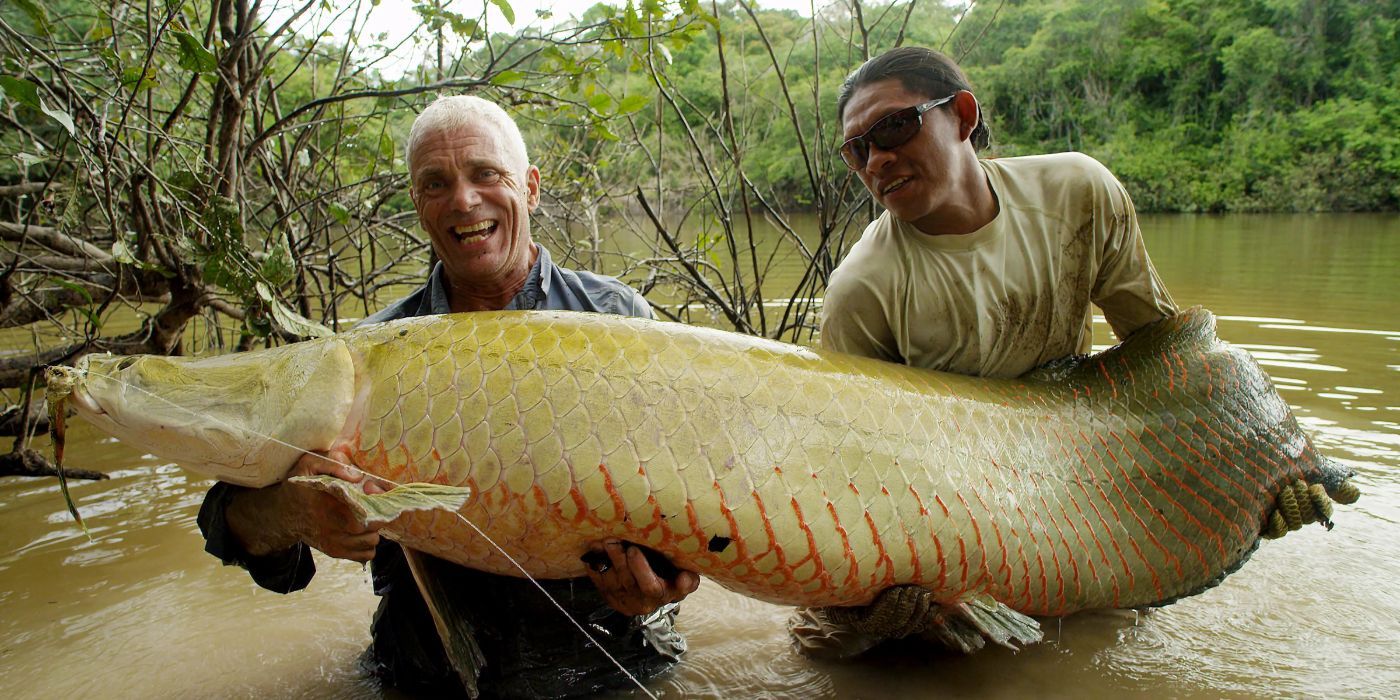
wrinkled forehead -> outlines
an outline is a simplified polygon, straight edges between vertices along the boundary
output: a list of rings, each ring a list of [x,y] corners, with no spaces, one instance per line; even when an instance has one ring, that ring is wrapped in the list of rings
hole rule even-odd
[[[843,139],[849,139],[864,133],[879,120],[896,111],[928,101],[930,97],[908,90],[898,79],[890,79],[862,85],[853,91],[842,115]]]
[[[425,130],[413,144],[409,154],[410,175],[428,167],[488,166],[516,173],[526,170],[528,165],[523,145],[513,136],[512,132],[488,117],[484,116],[465,123],[434,125]]]

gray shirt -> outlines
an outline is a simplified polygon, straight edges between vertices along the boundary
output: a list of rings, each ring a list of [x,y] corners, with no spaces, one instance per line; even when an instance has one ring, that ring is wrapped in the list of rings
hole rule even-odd
[[[551,255],[543,246],[538,246],[539,254],[522,289],[503,310],[543,310],[596,312],[648,318],[654,318],[650,306],[638,292],[614,278],[583,271],[565,269],[553,263]],[[362,323],[374,323],[415,316],[451,313],[443,267],[439,261],[430,275],[427,283],[406,297],[365,319]]]

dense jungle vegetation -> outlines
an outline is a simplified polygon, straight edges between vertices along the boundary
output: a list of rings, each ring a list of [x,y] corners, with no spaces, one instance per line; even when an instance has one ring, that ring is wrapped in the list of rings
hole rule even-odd
[[[535,235],[567,262],[623,277],[646,292],[663,315],[792,341],[808,340],[827,275],[874,212],[860,185],[836,157],[835,95],[843,77],[868,56],[910,42],[940,48],[964,64],[986,108],[996,156],[1078,149],[1100,158],[1124,180],[1142,211],[1394,211],[1400,199],[1400,3],[1357,0],[1035,0],[962,3],[837,0],[808,17],[740,1],[654,0],[595,6],[579,18],[517,17],[508,0],[423,0],[412,7],[417,29],[404,38],[385,34],[378,0],[263,2],[259,0],[6,0],[0,11],[0,387],[30,387],[37,367],[92,352],[215,352],[324,334],[383,305],[422,277],[431,253],[409,204],[402,148],[412,116],[437,94],[470,92],[500,101],[517,114],[545,183],[545,205],[535,218]],[[775,282],[773,261],[797,257],[803,274]]]

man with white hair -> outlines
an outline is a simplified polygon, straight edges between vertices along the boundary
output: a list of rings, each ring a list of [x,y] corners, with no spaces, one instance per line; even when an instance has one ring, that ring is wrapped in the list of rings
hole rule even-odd
[[[496,104],[469,95],[439,98],[414,120],[407,147],[412,200],[439,260],[423,287],[367,319],[368,323],[438,313],[530,309],[583,311],[652,317],[650,308],[640,294],[613,278],[560,268],[531,237],[529,217],[540,202],[540,173],[529,161],[523,138],[511,117]],[[617,541],[597,542],[589,579],[540,582],[569,615],[589,628],[597,643],[628,670],[625,674],[588,642],[530,580],[480,573],[420,554],[412,555],[434,583],[433,606],[465,626],[484,657],[474,689],[491,696],[552,697],[586,694],[657,674],[670,667],[686,646],[672,626],[678,601],[696,589],[699,577],[690,571],[673,571],[665,578],[652,569],[642,549]],[[306,587],[315,571],[307,546],[337,558],[372,562],[375,591],[382,598],[372,626],[373,643],[365,656],[372,671],[387,684],[405,690],[438,694],[463,691],[401,547],[360,526],[343,503],[313,489],[287,482],[261,490],[218,484],[207,495],[198,520],[209,552],[227,563],[245,567],[260,586],[283,593]],[[293,473],[326,473],[357,483],[366,475],[347,465],[349,455],[330,453],[330,459],[307,455]],[[367,483],[367,492],[382,490],[377,483]]]

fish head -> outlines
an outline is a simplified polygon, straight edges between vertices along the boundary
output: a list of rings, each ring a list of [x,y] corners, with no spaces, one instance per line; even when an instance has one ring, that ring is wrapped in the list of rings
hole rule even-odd
[[[288,345],[273,349],[201,358],[148,355],[124,356],[89,354],[70,367],[49,368],[50,401],[67,401],[83,419],[130,446],[170,460],[203,475],[242,485],[260,487],[281,480],[305,451],[329,449],[345,425],[354,396],[355,366],[343,343],[330,339]]]

